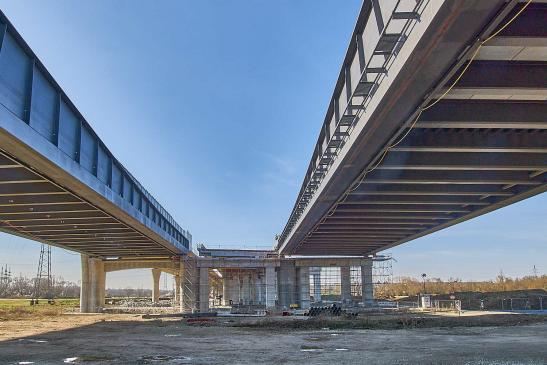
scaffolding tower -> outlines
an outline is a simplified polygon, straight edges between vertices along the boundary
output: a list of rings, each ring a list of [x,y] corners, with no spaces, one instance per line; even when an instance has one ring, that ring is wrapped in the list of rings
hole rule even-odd
[[[323,301],[338,301],[342,300],[341,267],[319,267],[310,269],[310,294],[313,299],[312,302]],[[365,283],[374,285],[374,294],[375,298],[384,298],[387,287],[393,282],[393,271],[392,264],[393,258],[391,254],[375,255],[372,259],[373,264],[372,271],[371,283]],[[350,279],[350,286],[349,290],[354,301],[360,300],[362,293],[362,282],[361,267],[357,266],[352,266],[349,271]]]
[[[386,291],[389,285],[393,283],[393,268],[392,264],[393,258],[391,254],[387,253],[388,254],[378,255],[373,258],[373,280],[375,295],[376,298],[386,298]]]

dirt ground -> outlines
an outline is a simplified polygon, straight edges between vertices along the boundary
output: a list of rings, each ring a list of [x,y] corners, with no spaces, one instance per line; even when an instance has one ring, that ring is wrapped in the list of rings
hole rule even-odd
[[[71,363],[94,364],[331,364],[505,364],[547,364],[547,320],[534,316],[512,316],[510,325],[499,326],[500,320],[484,320],[468,328],[469,323],[447,323],[443,327],[417,328],[412,326],[413,321],[403,322],[404,329],[340,329],[340,323],[327,319],[294,330],[296,319],[282,318],[267,321],[218,318],[208,325],[192,325],[178,318],[144,320],[141,315],[78,315],[73,314],[38,318],[0,321],[0,364],[56,364]]]

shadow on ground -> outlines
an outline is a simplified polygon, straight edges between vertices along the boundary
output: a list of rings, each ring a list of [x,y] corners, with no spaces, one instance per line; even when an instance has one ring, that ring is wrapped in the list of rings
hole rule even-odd
[[[38,335],[0,342],[0,364],[61,364],[65,363],[106,364],[253,364],[259,363],[274,364],[361,364],[544,364],[547,357],[547,322],[525,325],[481,327],[428,328],[377,330],[323,328],[299,330],[271,327],[233,327],[234,323],[218,318],[218,325],[200,326],[191,326],[179,320],[168,320],[104,321],[72,329],[43,333]]]

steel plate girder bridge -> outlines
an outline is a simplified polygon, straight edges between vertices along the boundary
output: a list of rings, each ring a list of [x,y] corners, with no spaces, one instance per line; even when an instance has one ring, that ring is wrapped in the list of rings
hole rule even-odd
[[[309,304],[309,280],[313,266],[341,266],[342,287],[349,288],[350,266],[361,267],[363,305],[372,303],[372,268],[369,255],[546,191],[547,187],[547,3],[537,1],[469,0],[450,1],[416,0],[364,0],[303,184],[287,223],[279,237],[276,249],[250,266],[263,268],[267,288],[265,303],[287,305],[298,301]],[[4,15],[0,13],[0,230],[82,253],[82,311],[94,311],[104,305],[105,274],[109,271],[136,268],[153,268],[155,300],[159,294],[159,276],[161,271],[177,274],[181,308],[207,310],[209,303],[209,275],[212,262],[223,262],[221,268],[241,267],[241,259],[192,257],[190,236],[116,159]],[[345,259],[293,259],[286,255],[346,255]]]
[[[303,183],[290,217],[278,241],[278,251],[284,254],[370,255],[540,193],[547,189],[547,6],[546,2],[508,1],[372,1],[363,4]]]
[[[166,211],[116,159],[3,14],[0,17],[0,230],[52,245],[102,258],[117,257],[168,257],[190,252],[191,234],[180,227]]]

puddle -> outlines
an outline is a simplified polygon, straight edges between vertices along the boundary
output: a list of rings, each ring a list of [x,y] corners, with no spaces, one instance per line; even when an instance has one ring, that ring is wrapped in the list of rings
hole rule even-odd
[[[335,351],[348,351],[348,349],[346,348],[336,348]]]
[[[301,352],[315,352],[322,351],[323,349],[323,348],[315,346],[312,346],[302,345],[300,349]]]
[[[320,336],[316,337],[309,337],[305,338],[306,341],[315,342],[329,341],[329,337],[323,336]]]
[[[35,339],[20,339],[17,341],[21,341],[33,343],[45,343],[49,342],[47,340]]]
[[[34,364],[34,362],[30,361],[21,361],[17,363],[19,364],[17,365],[25,365]]]
[[[317,342],[330,341],[330,337],[328,336],[312,336],[308,337],[304,337],[304,340],[312,342]]]
[[[336,333],[332,333],[329,335],[334,336],[338,336],[341,334]]]
[[[168,337],[179,337],[182,335],[180,334],[166,334],[163,336]]]
[[[89,362],[108,362],[118,360],[118,358],[116,357],[106,356],[102,355],[96,356],[98,355],[84,355],[76,357],[71,357],[63,359],[63,362],[69,364],[77,364]]]
[[[139,359],[145,363],[166,362],[173,364],[184,364],[189,363],[192,359],[191,357],[183,356],[160,355],[147,355],[139,358]]]

